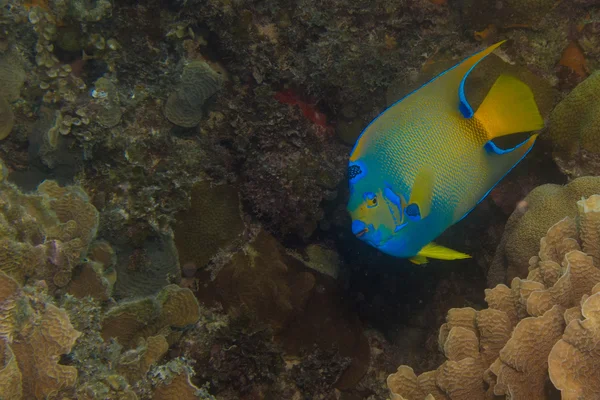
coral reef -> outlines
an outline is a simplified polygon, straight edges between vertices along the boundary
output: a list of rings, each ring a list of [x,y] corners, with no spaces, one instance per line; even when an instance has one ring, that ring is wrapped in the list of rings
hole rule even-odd
[[[178,87],[169,97],[165,106],[165,115],[168,120],[179,126],[189,128],[197,125],[203,116],[202,107],[209,98],[219,91],[223,82],[223,78],[219,73],[215,71],[204,61],[192,61],[184,67],[183,73]]]
[[[183,17],[204,22],[219,38],[218,47],[228,60],[226,68],[246,81],[251,80],[261,84],[278,84],[288,82],[295,87],[305,87],[307,92],[327,102],[335,109],[344,104],[361,109],[361,105],[373,103],[373,93],[381,89],[406,70],[417,67],[423,60],[408,49],[419,48],[424,53],[429,53],[441,43],[451,44],[452,40],[446,36],[453,21],[447,8],[437,6],[426,1],[412,1],[400,4],[390,4],[382,0],[366,5],[343,0],[322,2],[308,0],[300,3],[272,4],[229,4],[225,6],[219,1],[186,1],[182,11]]]
[[[122,303],[108,311],[104,317],[101,330],[102,337],[106,340],[114,337],[124,348],[130,348],[137,344],[140,339],[148,340],[152,336],[159,333],[168,339],[171,334],[177,336],[177,332],[170,328],[183,328],[196,322],[200,317],[200,311],[198,303],[194,295],[189,289],[181,288],[175,285],[169,285],[164,288],[154,297],[149,297]]]
[[[553,147],[553,156],[556,162],[565,174],[572,178],[583,176],[600,174],[600,167],[597,162],[600,154],[600,148],[597,143],[597,138],[600,133],[597,126],[600,119],[600,109],[598,105],[598,96],[600,85],[600,73],[596,72],[586,79],[570,92],[568,96],[557,105],[551,115],[548,125]]]
[[[74,329],[65,310],[54,305],[46,294],[44,283],[35,286],[23,288],[11,277],[0,270],[0,287],[2,288],[0,296],[0,344],[3,354],[3,367],[0,373],[3,377],[2,386],[2,397],[9,399],[45,399],[63,389],[72,388],[75,384],[78,372],[74,367],[59,364],[61,355],[69,353],[81,333]]]
[[[582,244],[579,255],[571,239],[556,244],[548,234],[544,259],[528,263],[545,231],[565,216],[576,217],[575,200],[598,192],[596,178],[577,179],[566,187],[548,186],[534,191],[511,217],[488,277],[497,284],[531,269],[529,278],[489,293],[490,310],[451,312],[440,339],[445,353],[417,360],[435,348],[431,330],[451,306],[478,304],[485,274],[475,263],[452,268],[405,269],[403,264],[356,244],[345,212],[347,155],[360,130],[391,102],[478,49],[503,38],[509,42],[475,69],[466,83],[469,100],[476,107],[499,73],[511,73],[530,85],[545,117],[562,94],[582,82],[552,114],[545,146],[554,146],[556,161],[570,177],[594,173],[596,153],[588,139],[595,111],[589,90],[595,83],[600,60],[598,41],[600,9],[594,0],[461,1],[423,0],[356,2],[349,0],[299,1],[150,0],[146,2],[95,0],[11,0],[0,6],[0,281],[0,355],[0,398],[14,391],[14,398],[141,399],[384,399],[383,377],[403,362],[428,370],[448,357],[439,373],[417,377],[405,368],[396,378],[455,396],[477,397],[488,382],[490,392],[538,391],[551,380],[567,396],[593,397],[598,389],[584,381],[594,379],[597,361],[588,344],[595,340],[597,293],[580,279],[583,269],[594,275],[587,257],[598,258],[592,231],[575,230],[569,219],[560,226]],[[544,182],[563,182],[541,145],[469,220],[441,239],[471,247],[480,267],[497,241],[506,215],[530,188]],[[537,358],[514,362],[513,352],[524,344],[537,349]],[[364,330],[363,321],[386,334]],[[582,375],[572,375],[571,366],[580,366]],[[567,266],[559,265],[565,248]],[[530,333],[545,328],[543,336]]]
[[[302,310],[315,284],[315,277],[309,273],[297,268],[298,261],[287,256],[281,245],[268,233],[261,230],[254,239],[237,252],[221,267],[214,280],[216,296],[206,299],[212,301],[216,300],[224,306],[226,310],[236,310],[263,324],[268,324],[276,333],[280,331]],[[213,290],[207,290],[205,294],[209,295]],[[200,292],[199,297],[204,298],[204,294]]]
[[[514,278],[510,288],[502,284],[486,291],[486,298],[489,308],[478,311],[472,308],[450,309],[446,323],[440,328],[439,345],[447,360],[437,369],[417,376],[411,368],[403,365],[393,374],[388,377],[388,385],[393,399],[422,399],[428,396],[438,399],[480,399],[502,396],[509,398],[548,398],[548,381],[552,382],[566,396],[599,396],[598,388],[593,384],[596,373],[591,365],[598,362],[589,342],[597,335],[595,316],[600,285],[600,270],[595,264],[599,254],[600,194],[577,201],[578,225],[572,217],[566,217],[552,226],[540,242],[538,255],[529,260],[529,273],[526,279]]]
[[[294,235],[305,238],[314,233],[324,216],[324,203],[335,199],[338,186],[343,177],[348,148],[338,143],[335,137],[321,126],[307,119],[299,108],[278,102],[274,97],[275,93],[266,87],[251,88],[237,86],[229,96],[220,95],[216,107],[222,115],[212,114],[213,118],[200,124],[201,131],[207,133],[202,140],[207,148],[212,149],[206,171],[215,178],[225,179],[236,170],[240,170],[239,186],[245,204],[264,224],[268,230],[280,236]]]
[[[174,227],[175,242],[179,256],[179,260],[182,266],[193,266],[197,268],[202,268],[221,251],[225,251],[232,246],[244,231],[244,223],[241,215],[239,194],[235,187],[228,185],[212,185],[210,181],[206,180],[196,184],[193,188],[191,194],[191,207],[187,210],[179,212],[176,216],[177,222]]]
[[[312,353],[303,356],[301,362],[293,367],[291,373],[296,385],[300,388],[305,399],[315,399],[324,398],[325,393],[328,393],[351,363],[351,359],[343,357],[335,350],[325,351],[316,348]]]
[[[172,238],[168,236],[146,239],[141,247],[133,248],[126,246],[119,248],[119,259],[115,266],[115,270],[118,278],[114,286],[114,298],[119,299],[128,299],[154,295],[167,285],[173,283],[178,284],[181,279],[181,274],[177,250]]]
[[[577,213],[576,201],[580,199],[600,192],[600,180],[596,177],[583,177],[574,180],[565,186],[551,184],[543,185],[530,192],[515,210],[507,222],[504,233],[497,248],[496,253],[488,271],[488,283],[491,287],[499,283],[510,282],[514,277],[526,275],[529,267],[528,261],[539,245],[539,238],[554,224],[566,216],[575,217]]]
[[[268,330],[255,330],[241,319],[238,323],[226,328],[216,335],[211,350],[211,355],[207,368],[203,373],[210,377],[212,385],[218,389],[232,388],[242,394],[248,393],[257,385],[272,383],[283,368],[283,360],[281,352],[271,341],[272,333]]]
[[[116,271],[114,267],[116,260],[115,252],[107,242],[100,241],[92,242],[85,261],[74,269],[71,279],[67,287],[67,293],[78,298],[89,296],[100,301],[106,301],[111,298],[116,278]]]
[[[0,140],[5,138],[9,135],[13,128],[14,124],[14,115],[10,106],[4,98],[0,98]]]
[[[66,286],[71,279],[72,270],[76,267],[86,254],[89,246],[95,237],[98,224],[98,211],[91,205],[85,192],[78,186],[60,187],[55,181],[46,181],[39,185],[36,193],[28,195],[22,193],[14,186],[8,183],[1,183],[0,202],[2,208],[0,222],[1,227],[0,248],[1,269],[23,284],[27,279],[43,279],[54,288]]]

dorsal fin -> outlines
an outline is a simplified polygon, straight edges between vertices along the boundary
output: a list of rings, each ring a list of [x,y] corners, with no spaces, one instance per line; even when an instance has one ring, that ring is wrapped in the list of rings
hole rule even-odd
[[[458,93],[459,97],[459,109],[462,115],[466,118],[470,118],[474,115],[474,111],[466,99],[465,90],[465,83],[468,76],[476,65],[506,41],[507,40],[503,40],[468,58],[458,65],[456,67],[456,72],[462,75]]]

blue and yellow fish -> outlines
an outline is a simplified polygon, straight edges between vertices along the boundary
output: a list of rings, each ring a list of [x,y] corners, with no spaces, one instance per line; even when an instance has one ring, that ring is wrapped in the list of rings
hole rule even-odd
[[[434,244],[433,240],[449,227],[466,216],[491,190],[531,149],[538,135],[533,135],[527,140],[512,149],[500,149],[491,139],[514,133],[534,131],[543,128],[543,121],[529,87],[514,77],[502,75],[497,79],[477,111],[474,113],[465,96],[465,81],[471,70],[483,59],[504,42],[500,42],[474,55],[451,68],[388,108],[367,126],[357,141],[351,154],[348,169],[350,189],[348,208],[352,218],[352,231],[357,237],[389,255],[406,258],[417,264],[427,263],[427,258],[448,259],[468,258],[468,255]]]

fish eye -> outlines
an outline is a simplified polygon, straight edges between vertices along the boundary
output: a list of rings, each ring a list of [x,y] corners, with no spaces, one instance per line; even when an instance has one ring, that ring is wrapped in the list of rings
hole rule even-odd
[[[364,197],[367,203],[367,207],[370,208],[376,207],[378,204],[377,194],[376,196],[373,192],[368,192],[364,194]]]

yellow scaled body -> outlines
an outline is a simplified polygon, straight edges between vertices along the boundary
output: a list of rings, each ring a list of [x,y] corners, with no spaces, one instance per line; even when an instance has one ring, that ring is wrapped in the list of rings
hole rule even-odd
[[[424,257],[463,258],[467,256],[430,243],[447,228],[462,218],[480,202],[506,173],[527,154],[535,140],[535,136],[513,149],[501,150],[491,142],[493,138],[513,133],[540,129],[543,124],[530,89],[517,79],[507,76],[500,76],[475,114],[464,96],[464,79],[477,63],[502,43],[498,43],[455,66],[387,109],[366,128],[357,142],[350,158],[349,169],[351,196],[348,207],[353,219],[353,231],[361,239],[391,255],[411,258],[416,262],[425,262]]]

